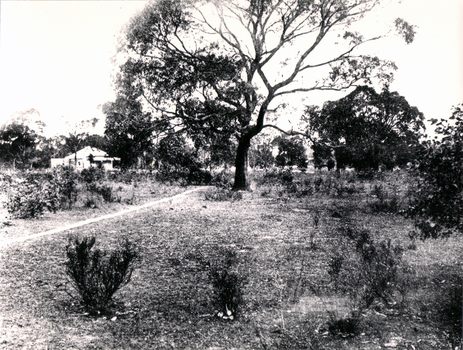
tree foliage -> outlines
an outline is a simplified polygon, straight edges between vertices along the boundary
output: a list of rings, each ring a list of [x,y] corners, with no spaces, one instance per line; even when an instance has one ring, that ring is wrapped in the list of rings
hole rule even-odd
[[[463,103],[453,107],[452,116],[448,119],[433,119],[432,123],[436,126],[435,132],[437,136],[434,140],[424,142],[425,147],[419,158],[416,169],[421,180],[418,187],[415,200],[409,211],[417,220],[417,225],[421,230],[422,238],[435,237],[450,232],[443,229],[457,229],[463,232]]]
[[[134,98],[143,104],[143,109],[152,112],[154,129],[166,132],[185,132],[193,139],[197,136],[215,134],[233,136],[237,142],[235,165],[235,189],[247,188],[246,175],[248,152],[252,139],[266,127],[279,128],[273,121],[286,97],[291,94],[327,90],[342,90],[358,84],[369,84],[375,81],[383,83],[391,81],[395,64],[375,57],[356,53],[358,47],[381,36],[364,37],[359,33],[351,31],[348,27],[360,20],[378,4],[381,0],[288,0],[215,1],[159,0],[148,4],[142,13],[132,19],[126,30],[120,57],[123,61],[117,81],[119,98]],[[414,28],[402,20],[396,23],[397,31],[409,42],[413,39]],[[317,47],[339,48],[331,57],[321,54]],[[302,75],[316,78],[312,80],[300,79]],[[341,44],[331,31],[344,39]],[[125,113],[125,119],[135,118]]]
[[[119,96],[115,102],[106,103],[103,107],[103,112],[106,116],[105,135],[108,139],[110,154],[121,158],[121,166],[125,168],[129,167],[136,163],[139,156],[143,156],[146,152],[151,151],[153,134],[153,127],[151,113],[147,112],[143,112],[141,103],[135,99],[129,96]]]
[[[9,163],[14,167],[18,166],[21,167],[27,167],[34,151],[37,137],[36,133],[27,126],[14,121],[13,123],[4,125],[0,128],[0,156],[2,162]]]
[[[331,153],[326,152],[328,147],[334,149],[338,169],[348,165],[360,170],[373,169],[377,170],[383,164],[387,169],[391,169],[395,166],[403,166],[414,159],[419,149],[419,140],[425,128],[424,123],[424,115],[415,107],[410,106],[404,97],[395,92],[390,92],[386,87],[379,95],[373,88],[366,86],[360,86],[345,97],[337,101],[327,101],[321,109],[311,106],[306,109],[306,116],[309,126],[309,132],[316,141],[313,148],[316,158],[323,157],[331,158]]]
[[[283,167],[286,166],[296,166],[300,168],[307,168],[308,162],[306,153],[306,149],[303,143],[303,139],[299,137],[293,137],[291,138],[279,136],[274,141],[278,146],[278,154],[275,158],[276,165]]]

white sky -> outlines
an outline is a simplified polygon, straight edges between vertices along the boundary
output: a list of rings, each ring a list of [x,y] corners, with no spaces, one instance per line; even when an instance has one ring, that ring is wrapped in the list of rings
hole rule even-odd
[[[136,12],[144,7],[145,1],[1,1],[0,64],[0,125],[15,112],[35,107],[40,113],[40,117],[47,125],[46,132],[48,136],[65,133],[59,117],[78,121],[96,117],[102,121],[96,131],[102,134],[105,118],[97,106],[114,99],[111,74],[115,71],[110,59],[115,54],[116,40],[120,30]],[[398,39],[381,42],[380,46],[370,47],[382,57],[395,61],[399,68],[390,90],[397,91],[424,113],[426,118],[449,118],[451,106],[463,101],[463,0],[403,0],[400,5],[388,6],[373,16],[368,25],[376,26],[375,21],[390,21],[399,16],[418,27],[415,42],[408,46]],[[324,100],[310,100],[310,104],[319,104]]]

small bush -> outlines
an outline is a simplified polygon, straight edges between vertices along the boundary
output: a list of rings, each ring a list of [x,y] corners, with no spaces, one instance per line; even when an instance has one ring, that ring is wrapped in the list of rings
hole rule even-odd
[[[291,183],[293,181],[294,177],[290,169],[273,169],[265,173],[260,181],[260,184],[282,184],[286,185]]]
[[[98,207],[98,204],[94,197],[87,197],[84,202],[84,206],[87,208],[91,208],[93,209]]]
[[[388,194],[386,190],[380,185],[375,185],[372,191],[377,200],[369,204],[373,212],[378,213],[382,212],[387,213],[398,213],[400,210],[400,206],[399,199],[397,195],[392,195]]]
[[[344,251],[338,253],[332,257],[328,267],[328,272],[334,284],[336,290],[350,295],[357,308],[368,308],[376,301],[380,301],[389,307],[396,305],[400,306],[406,290],[406,282],[401,264],[403,249],[398,246],[394,246],[390,241],[374,242],[368,230],[360,230],[350,227],[343,227],[342,232],[352,241],[346,244],[340,243]]]
[[[111,186],[105,185],[101,185],[96,188],[96,193],[100,194],[103,198],[103,200],[107,202],[111,202],[115,199],[113,195],[113,191]]]
[[[53,169],[53,178],[58,188],[59,193],[60,197],[60,203],[63,208],[66,203],[69,209],[70,209],[77,199],[77,189],[78,175],[72,167],[66,166],[61,166]]]
[[[82,170],[80,176],[81,174],[81,177],[87,185],[88,186],[93,183],[103,180],[105,177],[105,171],[103,168],[91,167]]]
[[[435,315],[437,319],[448,333],[449,341],[453,344],[452,348],[457,348],[462,345],[462,302],[463,280],[461,274],[457,271],[448,271],[444,270],[439,272],[438,278],[439,282],[445,281],[445,283],[438,283],[439,288],[434,304]]]
[[[389,306],[393,306],[403,300],[404,286],[399,267],[401,261],[403,250],[401,247],[393,246],[390,241],[384,241],[374,245],[373,242],[365,242],[359,249],[362,259],[362,273],[365,285],[363,297],[367,308],[377,299],[381,299]]]
[[[70,278],[81,299],[82,304],[91,315],[107,314],[110,308],[113,296],[116,291],[130,282],[131,277],[138,254],[131,243],[126,239],[120,248],[114,251],[108,256],[108,253],[99,249],[93,249],[95,244],[95,237],[86,237],[81,240],[77,238],[71,239],[66,247],[66,257],[67,259],[65,263],[66,273]]]
[[[219,317],[228,320],[234,320],[239,312],[239,308],[243,302],[242,295],[242,290],[245,280],[235,268],[237,261],[237,257],[236,252],[229,250],[218,251],[219,254],[218,259],[209,263],[209,279],[212,285],[214,294],[213,303],[218,310],[217,315]]]
[[[222,188],[231,188],[233,184],[233,176],[232,174],[225,171],[222,171],[212,176],[211,185]]]

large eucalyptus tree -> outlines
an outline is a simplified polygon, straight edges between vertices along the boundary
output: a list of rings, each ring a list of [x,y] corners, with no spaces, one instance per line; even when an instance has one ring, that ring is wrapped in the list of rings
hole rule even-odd
[[[320,90],[343,90],[358,84],[368,84],[377,79],[382,82],[390,82],[395,65],[391,62],[381,60],[377,57],[359,53],[359,47],[368,42],[380,39],[383,35],[364,36],[352,30],[351,26],[380,4],[381,0],[218,0],[159,0],[151,3],[127,25],[118,59],[123,60],[117,80],[117,88],[120,96],[129,96],[143,102],[144,108],[153,112],[153,131],[185,133],[191,138],[221,134],[236,138],[237,146],[235,163],[236,169],[234,189],[247,189],[246,173],[248,152],[251,140],[265,128],[274,128],[286,132],[277,123],[280,109],[289,95]],[[401,19],[397,19],[394,26],[409,44],[413,40],[414,28]]]

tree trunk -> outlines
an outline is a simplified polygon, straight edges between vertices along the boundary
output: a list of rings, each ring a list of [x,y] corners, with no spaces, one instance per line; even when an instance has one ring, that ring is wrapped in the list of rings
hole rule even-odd
[[[235,179],[234,183],[233,190],[248,190],[249,186],[247,182],[248,156],[248,152],[250,145],[250,137],[244,137],[239,140],[235,162]]]

